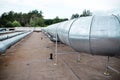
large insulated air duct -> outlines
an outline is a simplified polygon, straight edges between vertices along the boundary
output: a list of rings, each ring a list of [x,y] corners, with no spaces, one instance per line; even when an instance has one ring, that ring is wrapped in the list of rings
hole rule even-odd
[[[5,41],[0,41],[0,53],[4,53],[9,47],[13,45],[20,40],[31,33],[32,32],[26,32],[22,34],[11,38],[9,39],[3,40]]]
[[[93,55],[113,56],[119,56],[120,54],[120,17],[118,16],[113,15],[109,16],[95,16],[85,17],[81,17],[77,19],[72,20],[59,23],[55,24],[57,25],[53,27],[49,26],[43,30],[45,31],[52,36],[54,36],[55,39],[57,37],[54,35],[57,35],[58,40],[59,40],[64,43],[68,45],[74,49],[79,52],[83,52],[92,54]]]

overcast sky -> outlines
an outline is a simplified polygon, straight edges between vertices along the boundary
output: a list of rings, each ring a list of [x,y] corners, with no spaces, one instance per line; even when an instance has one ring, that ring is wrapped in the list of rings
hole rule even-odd
[[[8,12],[12,10],[13,11],[17,12],[21,12],[26,13],[32,10],[38,9],[36,10],[40,11],[40,9],[43,13],[44,18],[56,18],[54,17],[59,16],[61,18],[70,18],[73,13],[77,13],[81,14],[84,9],[85,9],[89,10],[95,14],[99,14],[98,15],[102,14],[106,14],[119,13],[120,11],[120,0],[0,0],[0,15],[5,12]]]

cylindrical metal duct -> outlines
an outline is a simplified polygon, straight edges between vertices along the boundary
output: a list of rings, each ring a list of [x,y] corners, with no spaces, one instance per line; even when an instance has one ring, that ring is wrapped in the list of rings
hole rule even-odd
[[[3,34],[14,33],[16,31],[0,31],[0,35]]]
[[[57,24],[50,25],[49,27],[42,29],[45,33],[48,33],[46,35],[51,39],[49,40],[55,41],[56,41],[57,30],[56,32],[58,25],[59,27],[60,23],[55,23]]]
[[[26,33],[16,36],[6,40],[2,41],[0,41],[0,53],[4,53],[7,49],[8,48],[13,45],[20,40],[32,32],[26,32]]]
[[[7,34],[3,35],[0,35],[0,41],[11,38],[18,35],[25,33],[23,32],[16,32],[14,33]]]
[[[81,17],[75,20],[66,21],[59,24],[59,26],[55,26],[52,28],[52,32],[51,32],[50,35],[56,35],[56,28],[57,30],[57,34],[59,38],[60,41],[68,45],[74,49],[79,52],[83,52],[92,54],[93,55],[97,55],[112,56],[116,56],[120,55],[120,17],[118,16],[112,15],[110,16],[95,16],[85,17]],[[47,33],[49,33],[49,29],[47,31]],[[50,28],[49,26],[47,27]]]
[[[74,21],[76,21],[76,19],[72,19],[74,20],[66,21],[62,27],[60,26],[58,26],[57,33],[59,38],[57,39],[60,39],[61,42],[66,44],[69,45],[70,45],[69,42],[69,37],[68,39],[69,33],[70,28]],[[63,23],[62,22],[62,24],[63,24]]]

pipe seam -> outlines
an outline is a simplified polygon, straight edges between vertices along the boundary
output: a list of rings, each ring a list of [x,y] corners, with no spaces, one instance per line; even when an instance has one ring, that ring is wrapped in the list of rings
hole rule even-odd
[[[69,46],[71,46],[71,48],[75,49],[73,48],[75,47],[72,47],[69,37],[69,34],[72,26],[74,22],[78,20],[78,18],[74,20],[71,24],[68,31],[68,40]]]
[[[93,16],[91,21],[89,33],[89,49],[91,54],[94,55],[93,51],[92,53],[91,41],[91,35],[92,27],[94,16]]]

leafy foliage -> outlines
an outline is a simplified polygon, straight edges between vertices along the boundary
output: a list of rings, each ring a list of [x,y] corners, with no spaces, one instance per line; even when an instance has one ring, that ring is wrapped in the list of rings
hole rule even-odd
[[[14,20],[16,21],[13,21],[12,25],[14,26],[12,27],[20,27],[21,25],[18,21]]]
[[[30,21],[30,26],[36,27],[39,26],[44,26],[44,19],[41,17],[40,17],[35,16],[31,18]]]
[[[71,19],[80,18],[78,17],[83,17],[92,16],[92,12],[89,11],[91,10],[84,10],[82,14],[80,16],[78,13],[74,14],[72,14]]]
[[[3,13],[0,17],[0,27],[12,27],[21,26],[25,27],[23,26],[31,27],[35,27],[39,26],[43,27],[48,25],[52,25],[51,24],[67,20],[69,19],[64,18],[66,19],[61,19],[58,17],[57,17],[53,19],[44,19],[43,14],[43,12],[42,11],[34,10],[33,10],[27,13],[20,13],[22,12],[18,13],[17,13],[13,11],[11,11],[7,13],[8,12]]]
[[[56,23],[68,20],[69,19],[60,19],[57,15],[57,17],[53,19],[53,23]]]
[[[79,14],[75,13],[77,14],[72,14],[71,19],[78,18],[79,18]]]
[[[44,22],[46,26],[49,25],[53,24],[53,20],[51,19],[45,19]]]
[[[13,27],[13,25],[11,21],[8,21],[6,25],[4,26],[9,27]]]
[[[80,17],[92,16],[92,12],[91,14],[90,10],[84,10],[82,14],[81,13]]]

